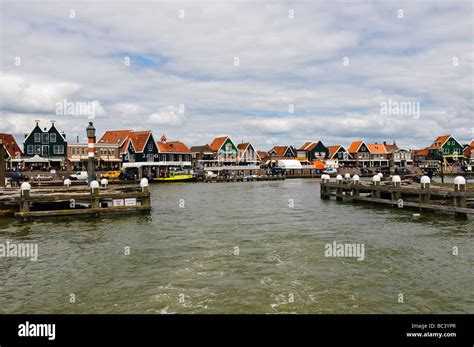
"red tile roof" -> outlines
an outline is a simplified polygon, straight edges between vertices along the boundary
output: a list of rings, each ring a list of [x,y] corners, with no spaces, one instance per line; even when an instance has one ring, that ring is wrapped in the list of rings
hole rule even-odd
[[[143,152],[145,146],[149,137],[150,135],[151,137],[151,131],[139,131],[137,132],[131,132],[129,136],[129,138],[132,142],[134,148],[136,152]]]
[[[228,138],[228,136],[224,136],[222,137],[218,137],[214,139],[210,146],[210,148],[214,151],[218,151],[222,146]]]
[[[263,160],[267,158],[268,158],[268,153],[264,151],[257,151],[258,154],[261,159]]]
[[[434,140],[432,147],[431,145],[430,147],[432,149],[434,149],[441,148],[444,144],[451,136],[452,135],[442,135],[444,136],[440,136]],[[436,144],[437,143],[439,144]]]
[[[275,146],[269,151],[274,151],[276,156],[284,156],[289,147],[290,146]]]
[[[249,145],[249,143],[241,143],[239,144],[238,144],[237,148],[240,150],[245,151]]]
[[[350,153],[355,153],[359,150],[360,146],[365,142],[362,141],[354,141],[350,146],[347,151]]]
[[[298,150],[300,151],[307,150],[311,150],[316,144],[314,142],[308,141],[309,142],[305,142]]]
[[[384,144],[367,144],[367,146],[371,154],[387,154],[387,152]]]
[[[170,142],[157,142],[157,145],[160,153],[191,153],[191,150],[183,143],[179,141],[174,141]]]
[[[335,145],[333,146],[329,146],[327,147],[329,151],[329,158],[332,158],[338,151],[342,146],[343,145]]]
[[[97,142],[100,143],[117,144],[120,146],[122,146],[128,138],[130,134],[133,131],[129,130],[114,130],[110,131],[106,131],[102,136]]]
[[[22,150],[20,148],[17,143],[15,139],[11,134],[1,133],[0,134],[0,139],[2,140],[4,148],[5,148],[10,158],[15,158],[17,155],[22,156],[23,154]]]
[[[416,156],[425,156],[429,154],[429,148],[423,148],[425,149],[417,150],[413,150],[413,155]]]

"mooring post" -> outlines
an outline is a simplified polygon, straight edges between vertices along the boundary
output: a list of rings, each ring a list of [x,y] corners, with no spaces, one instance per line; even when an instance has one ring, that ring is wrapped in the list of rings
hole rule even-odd
[[[30,210],[30,200],[29,202],[31,186],[28,182],[25,182],[21,184],[20,198],[20,202],[19,211],[22,212],[29,212]]]
[[[372,193],[373,191],[372,197],[375,198],[380,198],[380,181],[381,179],[379,175],[374,175],[372,178],[373,186]]]
[[[326,174],[322,174],[324,175],[321,175],[321,187],[320,191],[321,199],[329,199],[329,189],[327,185],[328,184],[330,180],[330,176]]]
[[[343,192],[343,178],[341,175],[337,175],[336,178],[337,187],[336,190],[336,200],[342,201],[344,199],[342,198]]]
[[[68,189],[69,189],[71,185],[71,183],[72,183],[70,179],[65,179],[63,183],[67,190]]]
[[[392,200],[397,201],[400,199],[401,199],[401,190],[400,192],[401,184],[401,179],[399,175],[396,175],[392,177],[392,185],[394,189],[392,192],[391,197]]]
[[[90,182],[90,192],[91,196],[90,201],[91,208],[98,208],[99,206],[99,184],[96,180],[92,180],[94,181]]]
[[[5,161],[4,152],[3,142],[0,138],[0,187],[5,187],[6,173],[6,165]]]
[[[461,176],[457,176],[454,180],[454,191],[458,194],[454,195],[454,207],[459,207],[466,208],[467,206],[467,202],[465,194],[466,190],[466,180],[465,178]],[[461,213],[457,212],[454,214],[458,217],[465,217],[468,215],[465,213]]]
[[[348,173],[347,172],[344,176],[345,181],[350,182],[351,178],[350,174]]]
[[[142,199],[142,206],[150,207],[151,203],[149,188],[149,184],[148,179],[144,178],[142,178],[140,182],[140,186],[141,190],[144,194],[144,196]]]
[[[429,192],[426,191],[430,189],[431,182],[430,178],[427,176],[422,176],[420,180],[421,187],[420,198],[420,204],[429,204],[430,202],[430,196]]]
[[[353,183],[352,192],[352,196],[354,196],[358,197],[359,195],[359,189],[360,177],[358,175],[354,175],[352,178]]]
[[[100,183],[102,188],[107,188],[108,186],[108,180],[104,178],[103,178]]]

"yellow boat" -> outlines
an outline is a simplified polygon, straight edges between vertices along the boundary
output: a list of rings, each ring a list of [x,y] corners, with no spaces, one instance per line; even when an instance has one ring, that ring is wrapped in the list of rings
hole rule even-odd
[[[171,175],[168,177],[161,177],[153,178],[154,183],[155,182],[165,183],[180,182],[190,182],[196,180],[194,179],[196,178],[189,174],[174,174],[176,175]]]

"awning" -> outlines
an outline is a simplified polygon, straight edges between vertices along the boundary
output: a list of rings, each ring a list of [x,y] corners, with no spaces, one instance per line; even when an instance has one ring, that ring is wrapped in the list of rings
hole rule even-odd
[[[325,167],[325,163],[324,163],[320,161],[313,161],[312,163],[317,170],[323,170]]]
[[[278,163],[278,167],[285,169],[302,169],[302,167],[301,163],[297,160],[279,160]]]

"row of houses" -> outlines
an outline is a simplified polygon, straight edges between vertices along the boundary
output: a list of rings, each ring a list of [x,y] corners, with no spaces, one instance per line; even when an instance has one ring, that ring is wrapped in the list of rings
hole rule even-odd
[[[322,141],[308,141],[298,148],[294,146],[275,146],[267,151],[259,151],[249,142],[236,143],[228,136],[217,137],[208,144],[190,147],[179,141],[168,141],[164,134],[157,142],[152,131],[108,130],[96,141],[95,152],[96,166],[98,170],[118,170],[124,166],[144,169],[143,175],[165,176],[172,170],[191,170],[233,171],[242,174],[252,174],[263,168],[279,167],[286,170],[321,170],[325,168],[376,168],[380,167],[397,168],[415,166],[425,169],[435,169],[442,165],[450,165],[474,162],[474,140],[469,144],[462,144],[450,135],[440,136],[428,147],[418,150],[410,150],[399,147],[395,142],[367,143],[362,140],[353,142],[347,147],[339,144],[326,146]],[[86,170],[88,158],[88,144],[67,142],[65,133],[58,130],[54,121],[47,127],[41,129],[38,120],[33,130],[24,136],[22,149],[11,134],[0,134],[0,139],[3,143],[8,168],[26,171],[41,170],[78,171]]]

